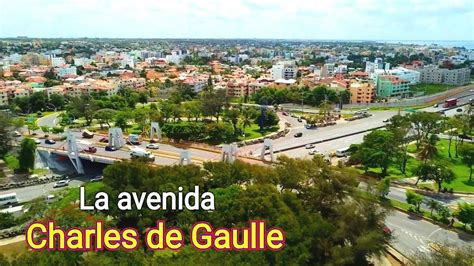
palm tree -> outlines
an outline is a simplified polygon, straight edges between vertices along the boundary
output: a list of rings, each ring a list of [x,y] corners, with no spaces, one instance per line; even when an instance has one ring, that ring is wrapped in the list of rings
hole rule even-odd
[[[421,148],[418,155],[419,155],[420,159],[422,159],[424,163],[428,162],[426,161],[433,158],[438,154],[438,150],[436,146],[437,142],[439,139],[437,135],[433,134],[428,138],[429,139],[423,141]]]
[[[433,210],[437,210],[439,208],[440,204],[439,202],[433,199],[430,199],[427,203],[428,206],[431,212],[430,214],[432,217],[433,213]]]
[[[241,118],[241,122],[243,127],[244,135],[245,137],[245,128],[251,126],[252,124],[251,116],[251,112],[247,109],[243,110],[243,113]]]

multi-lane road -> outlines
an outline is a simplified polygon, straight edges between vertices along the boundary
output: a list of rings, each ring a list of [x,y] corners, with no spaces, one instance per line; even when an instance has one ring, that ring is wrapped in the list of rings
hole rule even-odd
[[[375,111],[371,117],[350,122],[341,122],[334,126],[312,129],[304,129],[304,124],[289,116],[281,117],[291,123],[291,132],[284,137],[274,141],[274,147],[277,151],[283,149],[285,154],[291,157],[308,157],[308,151],[304,148],[294,148],[308,143],[319,142],[315,147],[325,154],[354,143],[360,143],[367,132],[356,134],[352,134],[385,125],[383,121],[397,114],[397,111]],[[465,234],[453,232],[419,218],[397,211],[393,211],[386,217],[386,224],[393,232],[394,237],[393,246],[405,255],[412,255],[416,253],[430,251],[430,242],[437,242],[442,243],[447,242],[459,245],[474,245],[472,237]],[[53,189],[53,183],[48,184],[15,189],[7,191],[17,193],[20,202],[24,202],[50,194],[61,189]],[[81,147],[92,145],[97,146],[98,150],[95,156],[102,156],[106,158],[129,159],[130,151],[128,146],[120,150],[112,152],[105,151],[103,146],[97,145],[101,136],[96,136],[92,139],[82,139],[80,133],[76,133]],[[156,159],[155,163],[168,165],[177,163],[181,149],[169,144],[159,144],[160,148],[155,153]],[[213,160],[219,160],[220,154],[214,151],[190,148],[189,152],[193,161],[198,162]],[[256,144],[240,148],[239,154],[247,155],[260,153],[263,144]],[[388,197],[405,202],[405,190],[393,187]],[[57,123],[57,113],[38,120],[38,124],[51,126]],[[39,146],[45,149],[55,149],[59,151],[66,147],[64,142],[59,142],[53,145],[48,145],[43,143]],[[459,105],[467,103],[473,93],[467,91],[453,97],[460,97]],[[451,200],[436,199],[451,205],[463,200],[472,201],[472,198],[460,198]],[[431,107],[421,110],[430,112],[443,110],[442,107]],[[69,187],[76,187],[83,183],[79,180],[72,180]],[[445,112],[448,117],[457,113],[456,108]],[[294,139],[293,135],[298,132],[303,132],[303,137]],[[147,143],[143,142],[140,147],[144,149]],[[335,137],[341,137],[337,139],[324,141]]]

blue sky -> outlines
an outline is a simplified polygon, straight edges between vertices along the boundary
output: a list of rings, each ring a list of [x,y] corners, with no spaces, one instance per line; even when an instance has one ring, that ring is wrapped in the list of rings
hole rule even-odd
[[[296,39],[338,39],[361,40],[474,40],[474,0],[288,0],[105,0],[0,0],[0,37],[14,37],[20,35],[35,37],[106,37],[179,38],[273,38]]]

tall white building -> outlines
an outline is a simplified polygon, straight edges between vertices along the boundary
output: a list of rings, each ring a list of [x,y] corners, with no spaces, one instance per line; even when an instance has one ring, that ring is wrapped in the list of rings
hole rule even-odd
[[[51,57],[51,66],[54,67],[58,67],[64,65],[66,63],[64,58],[60,57]]]
[[[271,70],[272,79],[276,80],[283,79],[287,80],[292,79],[296,79],[297,75],[297,68],[295,64],[294,63],[286,62],[280,62],[275,65],[274,64]]]
[[[402,67],[398,67],[387,71],[385,71],[389,74],[397,76],[401,79],[409,82],[410,85],[414,85],[420,82],[420,72],[413,70],[407,69]]]

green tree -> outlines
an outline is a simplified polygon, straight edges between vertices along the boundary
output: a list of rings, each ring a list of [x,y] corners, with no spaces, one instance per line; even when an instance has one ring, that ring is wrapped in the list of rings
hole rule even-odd
[[[417,193],[412,190],[406,190],[406,199],[407,203],[412,205],[414,206],[416,211],[419,212],[420,212],[420,208],[424,198],[423,196]]]
[[[378,185],[378,190],[381,198],[386,198],[390,191],[390,185],[391,181],[390,178],[386,177],[380,181]]]
[[[463,203],[458,203],[458,208],[454,215],[457,219],[463,223],[466,228],[466,225],[470,224],[472,229],[474,226],[474,204],[468,203],[469,202],[465,202]]]
[[[459,153],[461,157],[463,163],[467,165],[467,166],[470,170],[469,177],[469,181],[472,181],[473,168],[474,162],[474,144],[468,143],[464,143],[461,147],[459,151]]]
[[[390,164],[393,158],[397,153],[398,147],[395,145],[393,145],[394,134],[392,132],[384,130],[375,130],[370,133],[364,137],[363,143],[359,145],[357,150],[354,154],[354,160],[358,160],[362,164],[366,170],[370,167],[379,167],[381,170],[381,176],[384,177],[387,175],[387,171]]]
[[[111,126],[111,122],[115,116],[117,112],[116,110],[105,108],[106,109],[101,109],[97,110],[94,114],[94,118],[98,120],[99,123],[101,128],[103,128],[103,124],[106,124],[109,129]]]
[[[416,145],[417,149],[418,149],[423,141],[428,140],[429,136],[438,133],[443,125],[437,122],[441,121],[441,116],[439,113],[425,112],[417,112],[410,115],[409,118],[413,125],[413,128],[415,132],[414,137],[416,141]]]
[[[454,174],[452,170],[444,165],[438,162],[434,162],[432,163],[426,163],[422,164],[417,168],[416,172],[418,176],[417,184],[419,180],[425,181],[430,180],[434,181],[438,186],[438,192],[440,192],[443,183],[450,183],[454,178]]]
[[[438,200],[431,199],[429,200],[428,200],[427,204],[430,210],[430,214],[431,216],[433,215],[433,211],[439,209],[440,202],[436,201]]]
[[[430,135],[430,137],[422,141],[420,149],[418,155],[423,162],[426,163],[428,159],[429,160],[434,158],[434,157],[438,155],[437,142],[439,141],[439,137],[438,136],[433,134],[434,135]]]
[[[34,169],[36,146],[35,141],[29,138],[24,138],[21,143],[21,146],[19,155],[20,169],[27,172],[30,170]]]

